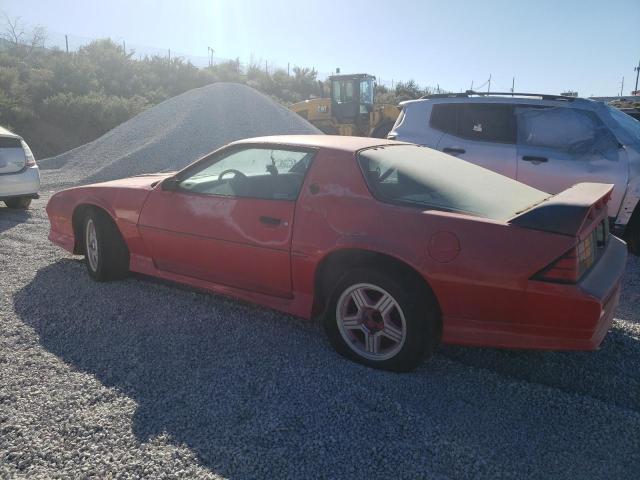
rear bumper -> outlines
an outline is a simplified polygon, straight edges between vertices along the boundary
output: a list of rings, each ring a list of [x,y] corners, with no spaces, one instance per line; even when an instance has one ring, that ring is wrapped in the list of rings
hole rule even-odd
[[[33,198],[38,198],[37,193],[40,187],[40,176],[38,166],[26,167],[21,172],[0,174],[0,200],[17,197],[27,196]]]
[[[443,341],[447,343],[512,348],[556,350],[594,350],[598,348],[611,326],[619,300],[621,284],[627,257],[626,243],[612,235],[608,246],[597,263],[577,285],[563,285],[531,280],[523,297],[523,304],[520,318],[514,318],[511,322],[456,321],[453,330],[445,328]]]

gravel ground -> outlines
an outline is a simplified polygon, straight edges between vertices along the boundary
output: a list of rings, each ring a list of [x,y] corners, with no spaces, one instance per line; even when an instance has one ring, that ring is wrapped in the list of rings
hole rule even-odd
[[[232,141],[245,138],[279,134],[321,134],[321,132],[301,117],[252,88],[241,84],[227,83],[217,83],[188,91],[151,108],[115,128],[96,140],[52,158],[39,161],[40,168],[46,171],[43,180],[44,188],[66,186],[110,180],[143,173],[180,169],[202,156]]]
[[[316,325],[250,305],[137,276],[121,282],[99,284],[90,280],[80,260],[47,243],[46,194],[26,214],[0,207],[0,477],[239,478],[595,478],[638,479],[640,470],[640,260],[629,259],[621,306],[613,327],[598,353],[529,352],[447,347],[412,374],[396,374],[371,370],[337,357]]]

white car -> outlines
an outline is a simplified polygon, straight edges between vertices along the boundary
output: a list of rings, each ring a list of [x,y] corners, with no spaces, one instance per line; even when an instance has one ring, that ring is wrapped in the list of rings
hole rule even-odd
[[[474,92],[457,94],[439,94],[401,103],[402,111],[387,138],[410,142],[437,149],[520,181],[540,190],[555,194],[584,181],[615,184],[608,212],[613,232],[627,240],[631,251],[640,255],[640,122],[620,111],[603,103],[579,98],[537,94],[499,93],[485,94]]]
[[[9,208],[28,209],[32,199],[39,197],[38,193],[40,186],[40,177],[39,170],[32,152],[26,142],[19,136],[0,126],[0,198]]]

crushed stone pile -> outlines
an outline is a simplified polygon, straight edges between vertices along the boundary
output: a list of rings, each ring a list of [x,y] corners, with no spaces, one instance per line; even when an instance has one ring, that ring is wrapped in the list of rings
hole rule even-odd
[[[217,83],[186,92],[150,108],[91,142],[59,155],[39,161],[44,188],[57,188],[116,179],[139,174],[180,169],[202,156],[232,141],[258,136],[288,134],[318,134],[322,133],[305,120],[256,90],[242,84],[228,83]]]

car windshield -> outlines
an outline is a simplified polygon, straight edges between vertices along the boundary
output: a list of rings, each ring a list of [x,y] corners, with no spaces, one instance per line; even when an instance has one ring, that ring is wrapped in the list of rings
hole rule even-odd
[[[616,108],[607,105],[609,112],[616,122],[630,135],[637,141],[640,141],[640,121],[637,120]]]
[[[359,155],[359,162],[373,196],[382,201],[463,213],[504,221],[550,197],[550,195],[504,176],[462,160],[425,147],[410,145],[389,145],[364,150]]]

